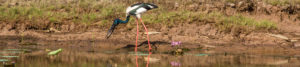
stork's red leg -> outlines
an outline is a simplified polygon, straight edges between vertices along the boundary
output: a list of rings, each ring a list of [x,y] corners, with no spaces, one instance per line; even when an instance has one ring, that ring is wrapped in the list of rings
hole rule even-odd
[[[136,43],[135,48],[136,60],[136,67],[138,67],[138,62],[137,49],[138,36],[139,32],[138,27],[139,29],[138,24],[138,18],[136,18],[137,30],[136,35],[137,33],[136,38]]]
[[[141,18],[140,20],[142,23],[147,34],[148,43],[149,49],[149,51],[152,49],[150,43],[149,35],[148,34],[148,30],[143,21],[142,20]]]
[[[150,43],[148,31],[143,21],[142,20],[141,18],[140,20],[142,23],[146,32],[147,32],[147,36],[149,49],[148,51],[149,51],[148,59],[146,67],[147,66],[148,67],[151,53],[151,48],[152,50]]]

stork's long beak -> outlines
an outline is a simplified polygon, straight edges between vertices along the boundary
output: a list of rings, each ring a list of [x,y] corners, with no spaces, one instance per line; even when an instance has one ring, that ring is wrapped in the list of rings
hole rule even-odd
[[[112,24],[111,28],[108,30],[106,37],[108,39],[111,35],[113,32],[115,28],[118,24]]]

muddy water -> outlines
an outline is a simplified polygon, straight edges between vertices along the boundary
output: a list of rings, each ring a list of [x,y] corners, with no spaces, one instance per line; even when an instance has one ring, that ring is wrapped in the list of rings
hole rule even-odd
[[[29,37],[25,37],[21,38],[17,36],[2,36],[0,39],[0,67],[15,65],[15,67],[135,67],[135,55],[131,47],[134,42],[125,42],[127,41],[114,42],[102,40],[74,40],[66,41],[46,40],[35,38]],[[217,46],[213,49],[202,49],[194,48],[190,46],[185,48],[187,48],[191,51],[186,51],[181,55],[173,55],[170,53],[175,48],[170,48],[170,44],[162,42],[160,43],[157,42],[157,50],[154,50],[150,58],[150,67],[300,67],[300,56],[298,50],[293,49],[294,52],[288,51],[284,51],[278,48],[270,50],[266,50],[266,48],[260,48],[261,46],[257,48],[253,48],[250,52],[237,50],[240,49],[251,49],[246,46]],[[138,57],[139,67],[145,67],[147,62],[145,59],[149,54],[146,51],[140,50]],[[56,50],[60,48],[64,50],[56,55],[52,56],[46,55],[51,51]],[[147,49],[143,46],[138,48],[141,49]],[[283,53],[288,52],[288,55]],[[188,43],[184,45],[189,45]]]
[[[1,46],[0,53],[2,61],[1,66],[5,65],[9,65],[15,63],[15,67],[135,67],[135,56],[132,51],[108,50],[110,49],[101,50],[103,49],[94,49],[82,48],[62,47],[50,47],[31,45],[29,46],[18,47],[12,46]],[[296,67],[300,65],[299,62],[300,56],[271,55],[240,54],[222,53],[207,53],[199,51],[200,52],[191,52],[193,53],[186,52],[182,55],[175,55],[169,54],[165,52],[156,52],[151,55],[150,67]],[[144,58],[148,56],[147,52],[138,52],[139,59],[138,59],[140,67],[146,67],[146,62]],[[55,50],[59,48],[63,48],[63,51],[57,55],[53,56],[48,56],[47,53],[51,50]],[[7,58],[7,61],[2,60]]]

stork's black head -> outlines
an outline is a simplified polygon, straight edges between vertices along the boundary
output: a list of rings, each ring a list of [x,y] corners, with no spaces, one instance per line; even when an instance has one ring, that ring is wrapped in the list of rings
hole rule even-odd
[[[112,26],[111,27],[108,31],[106,36],[107,40],[113,32],[116,26],[120,23],[120,19],[116,18],[113,22]]]
[[[113,22],[112,26],[111,27],[108,31],[106,38],[109,38],[112,33],[117,25],[120,23],[127,23],[129,20],[130,16],[127,16],[126,20],[124,21],[118,18],[116,18]]]

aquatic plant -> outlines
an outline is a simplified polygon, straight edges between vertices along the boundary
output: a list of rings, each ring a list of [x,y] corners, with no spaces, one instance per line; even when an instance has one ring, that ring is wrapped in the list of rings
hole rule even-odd
[[[62,51],[61,47],[60,49],[58,49],[54,51],[49,52],[48,55],[56,55]]]
[[[170,66],[179,67],[181,66],[181,64],[182,63],[173,61],[169,63],[172,65]]]
[[[176,47],[174,48],[176,49],[170,52],[174,55],[183,55],[183,51],[180,45],[181,45],[181,41],[177,41],[176,43],[176,41],[172,41],[171,43],[172,47]]]
[[[0,59],[0,62],[4,62],[9,61],[8,59]]]
[[[171,44],[173,46],[177,46],[181,45],[181,41],[175,42],[176,41],[172,41]]]

